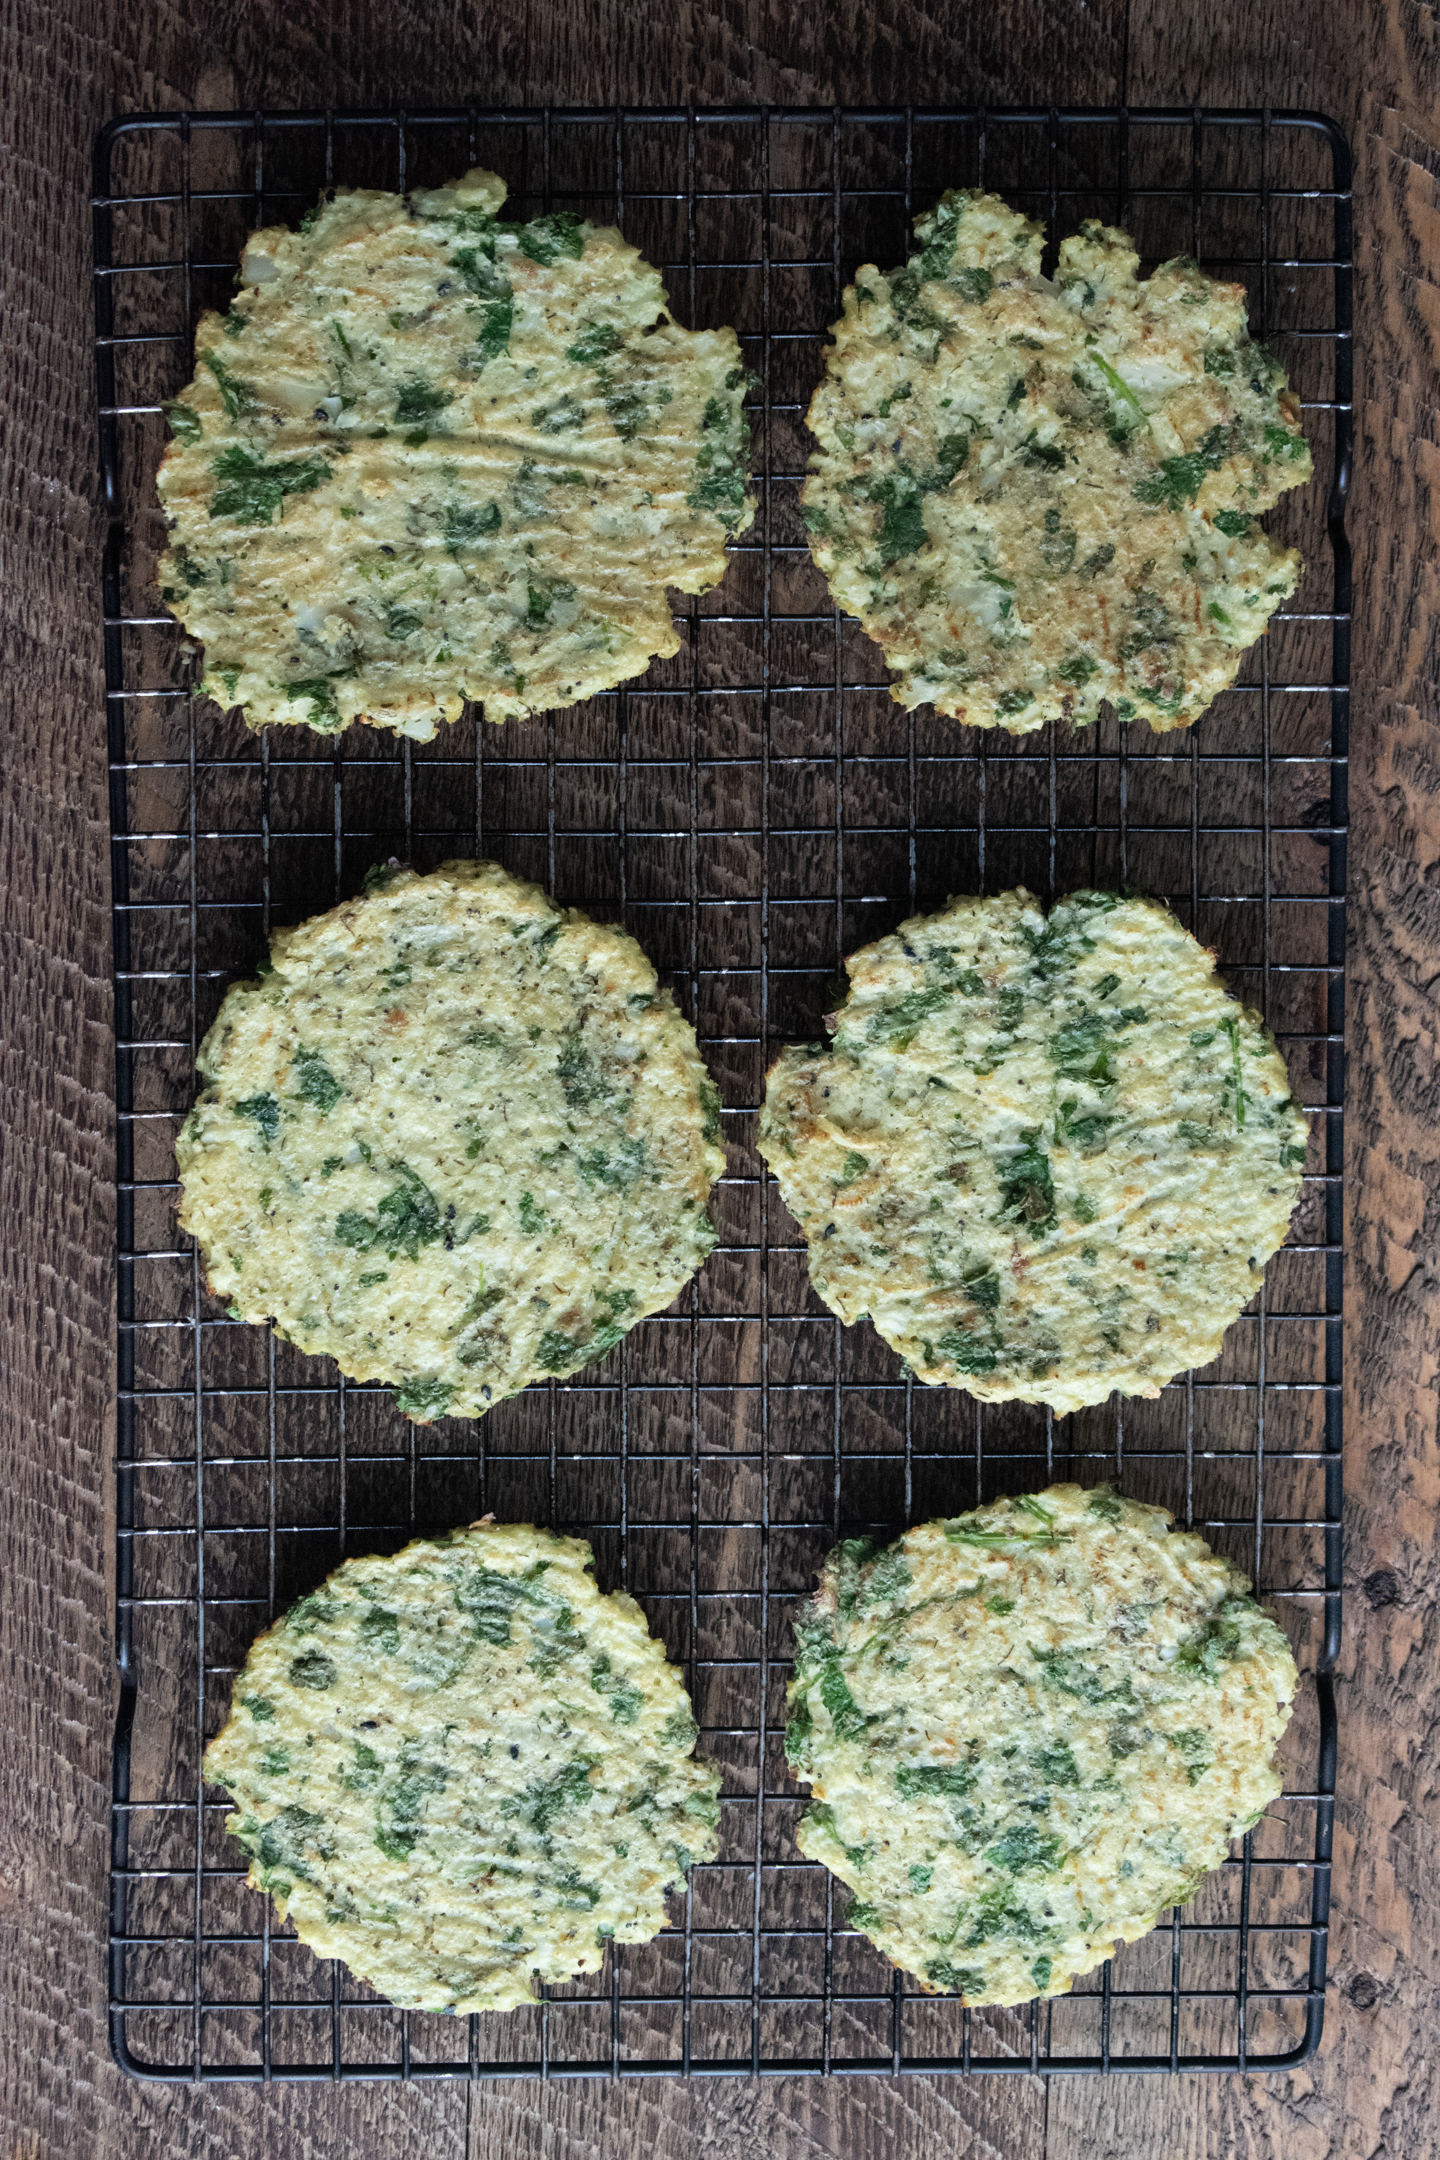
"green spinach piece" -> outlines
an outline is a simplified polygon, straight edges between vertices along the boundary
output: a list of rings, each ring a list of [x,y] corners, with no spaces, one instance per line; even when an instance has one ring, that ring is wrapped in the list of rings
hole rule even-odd
[[[255,525],[270,525],[288,496],[312,492],[332,477],[332,468],[321,459],[290,460],[273,463],[239,444],[228,445],[212,463],[212,474],[222,483],[210,501],[209,514],[212,520],[224,517]]]
[[[854,1698],[840,1665],[837,1656],[826,1661],[821,1673],[818,1692],[822,1704],[828,1713],[837,1739],[842,1740],[858,1739],[862,1735],[870,1721],[860,1709]]]
[[[447,504],[444,514],[444,545],[451,551],[473,544],[501,530],[502,516],[499,504],[492,502],[484,505]]]
[[[1181,1640],[1175,1656],[1175,1670],[1218,1686],[1223,1665],[1244,1656],[1244,1641],[1239,1615],[1246,1610],[1245,1601],[1227,1599],[1201,1625]]]
[[[327,1691],[334,1686],[337,1678],[337,1670],[333,1660],[317,1647],[302,1652],[291,1661],[289,1668],[289,1678],[293,1686],[314,1691]]]
[[[879,560],[884,567],[916,553],[926,545],[928,538],[922,513],[923,491],[913,475],[903,467],[872,484],[867,498],[881,509],[881,519],[878,531]]]
[[[584,324],[575,340],[566,350],[566,357],[579,365],[598,369],[623,346],[623,334],[614,325],[592,321]]]
[[[633,1686],[613,1670],[608,1654],[603,1654],[592,1664],[591,1685],[595,1691],[608,1699],[612,1722],[630,1726],[636,1722],[644,1701],[643,1691]]]
[[[541,267],[550,267],[563,258],[579,261],[584,253],[585,239],[581,220],[567,212],[555,212],[540,217],[517,229],[518,250]]]
[[[410,1378],[394,1390],[394,1401],[397,1409],[418,1422],[427,1422],[444,1414],[455,1392],[454,1387],[440,1378],[432,1376]]]
[[[985,1851],[985,1858],[994,1865],[1012,1874],[1033,1870],[1049,1870],[1057,1865],[1065,1850],[1063,1837],[1044,1832],[1034,1821],[1014,1825]]]
[[[574,1030],[563,1038],[557,1059],[557,1071],[567,1106],[573,1109],[588,1109],[607,1099],[610,1091],[598,1064],[579,1030]]]
[[[622,1340],[628,1329],[614,1319],[598,1323],[589,1337],[568,1335],[559,1329],[545,1330],[536,1348],[536,1361],[544,1371],[560,1374],[574,1370],[605,1355]]]
[[[1042,1648],[1031,1644],[1031,1656],[1041,1665],[1043,1683],[1059,1692],[1091,1705],[1112,1702],[1134,1703],[1135,1699],[1129,1675],[1124,1675],[1118,1686],[1107,1688],[1103,1677],[1086,1664],[1078,1651],[1056,1648]]]
[[[227,416],[234,421],[252,417],[260,411],[260,401],[254,386],[233,373],[219,357],[212,353],[200,354],[201,362],[213,376],[219,388]]]
[[[454,401],[453,394],[430,384],[421,376],[415,375],[398,387],[394,418],[397,425],[420,429],[422,441],[429,422],[434,419]]]
[[[1214,1764],[1214,1749],[1210,1735],[1202,1728],[1192,1728],[1168,1735],[1170,1741],[1180,1754],[1185,1766],[1189,1784],[1193,1787]]]
[[[540,1837],[547,1838],[556,1821],[567,1809],[590,1805],[594,1791],[590,1776],[592,1761],[587,1758],[577,1758],[549,1779],[527,1789],[521,1800],[528,1824]]]
[[[402,1162],[391,1162],[400,1182],[379,1202],[375,1218],[354,1210],[345,1210],[337,1217],[333,1233],[338,1243],[363,1253],[383,1248],[392,1261],[402,1253],[414,1262],[423,1246],[439,1241],[445,1232],[440,1203],[421,1179]]]
[[[1078,1787],[1081,1781],[1078,1768],[1070,1744],[1062,1740],[1038,1750],[1033,1760],[1036,1774],[1046,1785],[1057,1788]]]
[[[1144,504],[1178,511],[1196,498],[1207,472],[1219,469],[1223,462],[1227,443],[1226,430],[1217,426],[1209,431],[1199,446],[1191,452],[1162,460],[1155,469],[1136,482],[1132,490],[1135,499]]]
[[[735,411],[735,433],[729,441],[704,442],[697,454],[694,484],[685,497],[688,507],[717,515],[730,533],[736,529],[745,507],[748,439],[742,412]],[[623,435],[622,419],[628,424],[628,410],[610,414]]]
[[[308,701],[311,708],[310,725],[323,732],[339,732],[344,724],[335,695],[335,682],[349,676],[354,670],[346,668],[333,675],[290,679],[282,685],[289,698]]]
[[[1040,1145],[1040,1128],[1022,1128],[1019,1148],[1010,1152],[1001,1173],[1000,1192],[1002,1217],[1013,1221],[1034,1236],[1043,1236],[1056,1222],[1056,1205],[1048,1156]]]
[[[359,1626],[359,1633],[362,1644],[369,1648],[377,1647],[387,1654],[394,1654],[399,1648],[399,1621],[397,1613],[373,1604],[362,1616]]]
[[[280,1108],[277,1098],[267,1093],[261,1093],[236,1102],[234,1106],[236,1114],[253,1120],[259,1130],[263,1148],[267,1153],[278,1133]]]
[[[313,1106],[324,1116],[336,1105],[346,1091],[333,1075],[320,1052],[300,1046],[295,1053],[293,1070],[297,1083],[299,1099]]]
[[[926,1977],[941,1988],[962,1996],[978,1994],[986,1984],[986,1968],[971,1966],[958,1966],[943,1958],[930,1961],[926,1966]]]
[[[455,1588],[455,1603],[458,1610],[467,1616],[475,1636],[495,1647],[504,1647],[510,1643],[512,1614],[520,1603],[539,1604],[546,1595],[529,1576],[515,1576],[478,1565],[465,1573]]]
[[[994,1371],[999,1361],[996,1349],[991,1341],[973,1332],[957,1328],[946,1332],[937,1338],[935,1348],[962,1373],[981,1374]]]
[[[1114,1043],[1110,1015],[1092,1013],[1056,1032],[1047,1042],[1047,1054],[1056,1067],[1058,1077],[1085,1082],[1099,1090],[1107,1090],[1115,1086],[1116,1076],[1113,1060]]]
[[[904,1051],[913,1042],[926,1016],[944,1006],[951,994],[945,986],[909,992],[871,1017],[867,1023],[867,1038],[871,1041],[883,1041],[891,1050]]]
[[[442,1765],[424,1763],[418,1760],[418,1744],[410,1741],[402,1751],[401,1773],[384,1801],[376,1822],[375,1843],[388,1858],[401,1863],[408,1860],[424,1832],[424,1806],[429,1794],[443,1789],[448,1775]]]
[[[901,1764],[895,1771],[896,1786],[902,1798],[909,1800],[919,1797],[962,1798],[972,1790],[976,1781],[975,1772],[966,1765],[911,1765]]]

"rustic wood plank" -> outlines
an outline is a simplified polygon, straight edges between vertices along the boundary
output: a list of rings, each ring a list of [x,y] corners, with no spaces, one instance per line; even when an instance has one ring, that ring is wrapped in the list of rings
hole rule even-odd
[[[1349,517],[1356,590],[1351,776],[1349,1094],[1347,1110],[1346,1623],[1339,1683],[1340,1761],[1328,2018],[1319,2060],[1284,2079],[1159,2080],[1117,2088],[1058,2081],[1052,2094],[1050,2156],[1065,2160],[1100,2151],[1290,2160],[1429,2151],[1435,2145],[1435,2037],[1440,2021],[1436,1822],[1435,1517],[1440,1484],[1435,1402],[1440,1363],[1435,1194],[1440,1187],[1435,1016],[1440,947],[1440,730],[1436,696],[1436,255],[1440,229],[1440,78],[1430,10],[1406,6],[1237,11],[1219,35],[1214,16],[1137,1],[1130,20],[1131,100],[1292,104],[1328,112],[1347,128],[1355,154],[1357,209],[1357,454]]]
[[[751,2160],[764,2153],[776,2160],[942,2160],[1043,2160],[1045,2097],[1041,2080],[951,2079],[719,2080],[690,2087],[670,2079],[616,2090],[595,2082],[568,2089],[527,2084],[497,2094],[475,2093],[467,2160],[630,2160],[638,2153],[674,2160],[702,2151],[714,2160]]]
[[[1351,1133],[1350,1576],[1337,1869],[1335,1991],[1322,2061],[1288,2080],[1076,2081],[862,2081],[477,2088],[156,2089],[124,2080],[105,2052],[103,1951],[111,1675],[108,1614],[112,1172],[104,762],[94,597],[98,571],[88,339],[88,139],[103,117],[128,106],[464,101],[1109,101],[1118,93],[1127,11],[1070,0],[937,12],[915,5],[772,11],[751,0],[642,13],[605,0],[574,6],[277,5],[111,11],[90,0],[0,0],[12,109],[1,234],[13,327],[0,358],[4,683],[4,1144],[0,1189],[15,1236],[3,1261],[10,1480],[0,1556],[7,1593],[0,1616],[0,1961],[11,2002],[0,2101],[16,2153],[355,2153],[580,2154],[881,2155],[1275,2154],[1422,2153],[1433,2141],[1436,1936],[1434,1597],[1437,1173],[1434,989],[1440,963],[1440,791],[1435,790],[1433,411],[1437,84],[1428,10],[1405,4],[1292,11],[1224,3],[1192,14],[1135,2],[1130,18],[1130,94],[1136,102],[1226,101],[1321,105],[1351,126],[1361,169],[1365,412],[1352,519],[1358,578]]]

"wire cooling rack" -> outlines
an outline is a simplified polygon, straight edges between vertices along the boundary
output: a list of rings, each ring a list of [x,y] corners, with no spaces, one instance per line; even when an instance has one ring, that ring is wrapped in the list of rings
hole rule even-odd
[[[249,2079],[805,2071],[1269,2069],[1304,2059],[1321,2035],[1331,1835],[1340,1572],[1342,1063],[1349,573],[1342,523],[1350,436],[1350,164],[1343,136],[1319,115],[1263,112],[487,112],[131,115],[99,140],[94,208],[102,465],[111,529],[104,588],[113,863],[118,1135],[118,1659],[110,1986],[113,2047],[127,2069],[156,2078]],[[192,692],[197,657],[158,603],[160,403],[187,381],[198,310],[225,303],[246,230],[300,215],[324,185],[432,186],[479,161],[506,176],[516,216],[562,207],[618,225],[662,268],[681,321],[735,325],[760,386],[751,401],[760,510],[721,587],[676,616],[684,649],[617,693],[501,731],[467,718],[421,747],[357,725],[332,745],[294,728],[254,736]],[[573,1381],[534,1387],[480,1421],[409,1426],[385,1394],[224,1315],[175,1221],[174,1135],[194,1092],[194,1053],[229,981],[252,970],[271,929],[332,905],[392,852],[424,868],[478,852],[637,935],[693,1020],[724,1097],[728,1157],[714,1258],[677,1304]],[[814,1035],[843,954],[953,893],[1028,885],[1043,896],[1124,880],[1167,898],[1276,1030],[1311,1128],[1303,1198],[1286,1248],[1216,1362],[1161,1393],[1067,1418],[917,1385],[867,1326],[845,1330],[809,1295],[801,1243],[752,1144],[766,1066],[783,1040]],[[1302,395],[1317,475],[1269,520],[1306,553],[1305,582],[1229,691],[1191,733],[984,735],[890,703],[875,649],[832,609],[798,521],[804,414],[842,288],[860,262],[902,260],[910,217],[950,184],[992,186],[1062,235],[1093,214],[1125,225],[1148,263],[1181,252],[1249,286],[1252,328],[1274,341]],[[1254,1575],[1291,1637],[1305,1679],[1284,1749],[1285,1795],[1187,1905],[1062,2000],[1001,2012],[923,1996],[846,1926],[844,1897],[792,1842],[802,1802],[780,1745],[793,1612],[835,1536],[950,1513],[1057,1478],[1108,1479],[1173,1511]],[[529,2011],[457,2021],[398,2011],[296,1941],[252,1891],[199,1762],[252,1636],[339,1561],[490,1510],[589,1536],[603,1585],[628,1587],[688,1679],[706,1751],[724,1767],[722,1857],[695,1872],[666,1933]]]

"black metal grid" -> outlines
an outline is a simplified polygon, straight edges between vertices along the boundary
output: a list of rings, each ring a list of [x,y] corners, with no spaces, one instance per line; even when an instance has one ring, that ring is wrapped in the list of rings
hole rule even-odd
[[[104,586],[113,862],[119,1178],[117,1646],[123,1686],[115,1759],[110,2023],[121,2064],[154,2078],[243,2079],[808,2071],[1268,2069],[1302,2060],[1319,2042],[1325,1972],[1340,1586],[1341,1133],[1349,574],[1342,522],[1350,435],[1350,164],[1343,136],[1319,115],[1261,112],[469,112],[144,115],[114,122],[97,145],[95,233],[102,469],[111,527]],[[432,185],[479,161],[505,174],[518,216],[561,205],[619,224],[664,270],[680,320],[735,324],[761,387],[752,401],[760,511],[721,588],[678,615],[683,652],[612,695],[499,732],[467,719],[421,747],[358,726],[331,747],[296,729],[251,736],[191,692],[195,657],[157,601],[159,403],[187,380],[198,309],[224,303],[245,231],[299,215],[323,184]],[[635,932],[694,1019],[727,1107],[719,1247],[696,1285],[595,1369],[503,1404],[486,1421],[407,1426],[385,1395],[224,1316],[174,1222],[173,1137],[193,1092],[193,1052],[230,978],[249,971],[269,931],[355,891],[368,864],[395,851],[421,866],[479,851]],[[800,1240],[752,1148],[765,1067],[781,1040],[812,1034],[842,954],[949,893],[1027,883],[1044,894],[1123,879],[1167,896],[1277,1030],[1312,1129],[1303,1200],[1287,1247],[1217,1361],[1161,1395],[1068,1418],[917,1386],[867,1328],[844,1331],[808,1293]],[[1270,520],[1306,550],[1306,582],[1230,691],[1188,736],[1100,730],[997,739],[891,706],[873,648],[830,608],[796,514],[805,407],[842,286],[861,260],[898,261],[911,213],[958,183],[995,186],[1061,235],[1089,214],[1126,224],[1149,262],[1182,251],[1248,283],[1253,328],[1273,338],[1303,396],[1318,476]],[[792,1846],[802,1799],[780,1751],[790,1612],[836,1533],[952,1511],[1066,1474],[1163,1502],[1253,1572],[1292,1636],[1304,1677],[1281,1802],[1188,1906],[1062,2001],[1000,2013],[921,1996],[846,1927],[833,1880]],[[706,1750],[724,1764],[722,1859],[694,1874],[668,1933],[531,2011],[459,2022],[397,2011],[298,1943],[251,1891],[198,1762],[252,1634],[341,1558],[489,1508],[589,1534],[603,1584],[627,1584],[687,1674]]]

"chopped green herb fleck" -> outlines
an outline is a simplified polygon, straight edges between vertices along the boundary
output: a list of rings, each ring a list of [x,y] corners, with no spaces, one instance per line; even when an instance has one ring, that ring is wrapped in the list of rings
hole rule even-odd
[[[311,1649],[300,1653],[289,1665],[289,1678],[292,1685],[308,1690],[325,1691],[334,1686],[337,1676],[336,1666],[328,1656],[318,1649]]]
[[[1218,1684],[1223,1665],[1244,1656],[1244,1639],[1238,1616],[1244,1609],[1244,1600],[1227,1600],[1196,1629],[1182,1639],[1176,1651],[1175,1670],[1200,1678],[1212,1685]]]
[[[621,330],[610,324],[587,321],[582,327],[576,339],[566,350],[566,357],[579,365],[600,369],[606,360],[619,350],[624,342]]]
[[[1021,1823],[1012,1827],[985,1851],[985,1859],[1013,1874],[1034,1869],[1052,1869],[1064,1853],[1064,1841],[1060,1836],[1046,1833],[1036,1823]]]
[[[513,326],[514,304],[508,289],[503,295],[487,302],[482,311],[480,326],[476,339],[474,366],[478,374],[490,361],[508,352],[509,340]]]
[[[234,1107],[237,1114],[254,1120],[259,1130],[264,1151],[268,1152],[278,1132],[280,1108],[277,1098],[268,1094],[259,1094],[236,1102]]]
[[[867,1036],[872,1041],[883,1041],[891,1050],[904,1051],[913,1042],[926,1016],[944,1006],[950,994],[945,987],[936,987],[908,993],[872,1016],[867,1023]]]
[[[1092,1705],[1112,1701],[1131,1703],[1134,1699],[1130,1679],[1125,1675],[1117,1687],[1106,1688],[1103,1677],[1085,1664],[1080,1654],[1071,1650],[1039,1647],[1031,1644],[1031,1654],[1041,1666],[1044,1683],[1057,1691]]]
[[[964,1764],[940,1765],[914,1765],[900,1764],[895,1771],[896,1785],[902,1798],[909,1799],[926,1796],[954,1799],[965,1797],[973,1788],[976,1780],[974,1771]]]
[[[603,1654],[592,1664],[591,1685],[595,1691],[608,1698],[612,1722],[626,1725],[635,1724],[644,1701],[643,1691],[626,1682],[621,1675],[614,1672],[608,1654]]]
[[[341,1098],[345,1091],[328,1067],[321,1053],[301,1046],[296,1050],[293,1071],[297,1082],[299,1098],[318,1109],[322,1116],[327,1114]]]
[[[1170,1742],[1180,1754],[1186,1768],[1188,1781],[1193,1787],[1214,1764],[1214,1752],[1211,1737],[1203,1728],[1193,1728],[1169,1734]]]
[[[528,1790],[524,1796],[528,1822],[538,1835],[546,1837],[560,1815],[567,1809],[590,1804],[594,1790],[590,1777],[591,1763],[585,1759],[577,1759],[548,1780]]]
[[[1048,1785],[1054,1787],[1078,1787],[1081,1777],[1070,1746],[1066,1741],[1059,1741],[1038,1751],[1033,1760],[1037,1775]]]
[[[367,1647],[377,1647],[387,1654],[394,1654],[399,1648],[399,1622],[397,1613],[373,1604],[361,1618],[359,1629],[360,1639]]]
[[[925,546],[928,538],[922,511],[923,492],[913,476],[903,467],[870,486],[868,498],[882,510],[878,538],[879,560],[884,567],[915,553]]]
[[[213,353],[200,354],[201,362],[213,376],[219,388],[226,413],[232,420],[253,417],[260,409],[259,399],[253,385],[237,376]]]
[[[343,1211],[337,1218],[333,1232],[337,1242],[361,1252],[383,1249],[392,1261],[401,1253],[414,1262],[421,1248],[442,1238],[444,1227],[439,1203],[421,1179],[402,1162],[391,1163],[400,1181],[379,1203],[375,1218],[354,1210]]]
[[[453,394],[430,384],[418,374],[399,386],[394,415],[395,422],[401,426],[423,427],[454,402]]]
[[[826,1660],[820,1679],[819,1692],[820,1700],[830,1717],[837,1739],[846,1740],[859,1738],[869,1722],[857,1704],[836,1658]]]
[[[1062,470],[1066,462],[1066,452],[1060,444],[1041,442],[1036,431],[1032,431],[1019,446],[1018,454],[1022,462],[1037,468],[1053,470]]]
[[[1001,1214],[1025,1228],[1032,1236],[1041,1236],[1054,1225],[1056,1218],[1055,1197],[1048,1158],[1040,1144],[1040,1128],[1025,1128],[1020,1135],[1021,1147],[1010,1152],[1001,1176]]]
[[[579,261],[584,254],[585,241],[582,222],[571,213],[558,211],[533,220],[518,229],[517,238],[520,252],[542,267],[551,267],[562,257]]]
[[[520,1602],[539,1602],[545,1595],[529,1577],[508,1574],[477,1565],[465,1573],[455,1589],[456,1608],[467,1616],[476,1637],[496,1648],[509,1645],[512,1612]]]
[[[947,1960],[941,1959],[929,1962],[926,1967],[926,1977],[940,1987],[960,1995],[977,1994],[984,1988],[987,1973],[983,1967],[956,1966]]]
[[[406,1381],[393,1392],[396,1408],[419,1422],[426,1422],[444,1413],[455,1392],[452,1385],[437,1377],[419,1377]]]
[[[444,545],[453,552],[464,546],[471,546],[501,530],[502,514],[498,504],[492,502],[484,505],[446,505],[444,526]]]
[[[936,1339],[935,1347],[943,1358],[953,1363],[959,1372],[976,1375],[995,1371],[998,1361],[996,1349],[988,1339],[972,1332],[958,1328],[945,1332]]]
[[[1267,422],[1264,432],[1266,459],[1284,462],[1303,460],[1308,454],[1306,441],[1302,433],[1293,433],[1283,425]]]
[[[264,457],[236,444],[228,445],[213,462],[211,470],[223,484],[211,499],[209,514],[212,520],[226,516],[244,524],[270,525],[288,495],[312,492],[331,478],[332,468],[322,460],[291,460],[270,464]]]
[[[598,1064],[578,1029],[564,1036],[557,1058],[557,1071],[567,1106],[573,1109],[591,1108],[606,1099],[610,1091]]]

